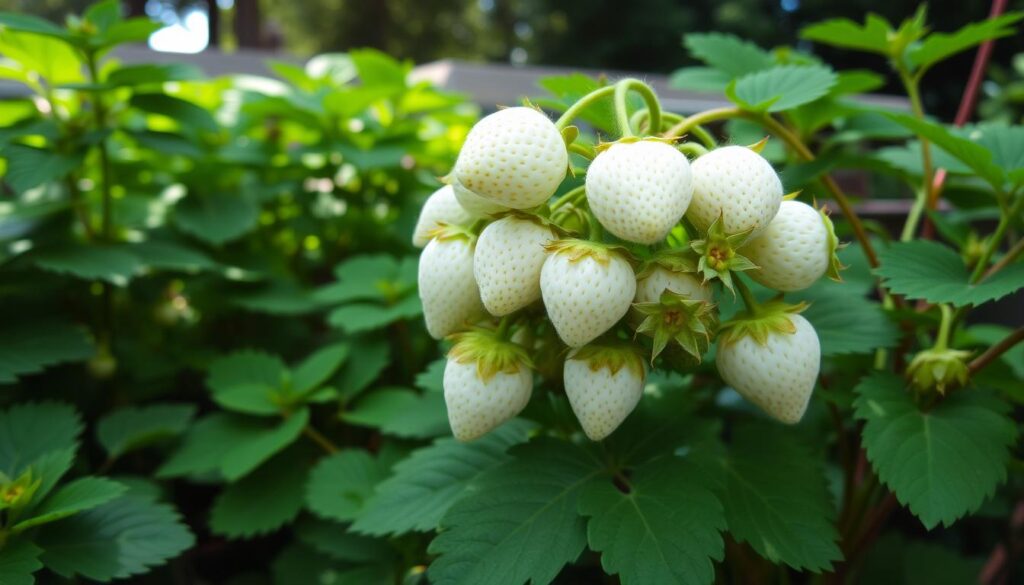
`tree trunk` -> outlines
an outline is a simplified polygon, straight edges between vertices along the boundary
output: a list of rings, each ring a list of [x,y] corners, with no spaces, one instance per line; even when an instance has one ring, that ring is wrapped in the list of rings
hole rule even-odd
[[[239,48],[258,48],[263,46],[262,37],[262,23],[258,0],[235,0],[235,7],[234,30]]]
[[[220,32],[221,26],[220,11],[216,0],[206,0],[208,16],[209,47],[219,47],[220,43]]]

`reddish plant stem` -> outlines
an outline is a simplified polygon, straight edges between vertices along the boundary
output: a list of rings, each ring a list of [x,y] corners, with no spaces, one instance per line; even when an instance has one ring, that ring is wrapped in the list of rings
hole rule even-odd
[[[984,352],[969,363],[968,367],[971,375],[974,375],[1014,346],[1024,340],[1024,327],[1019,327],[996,344],[990,347]]]

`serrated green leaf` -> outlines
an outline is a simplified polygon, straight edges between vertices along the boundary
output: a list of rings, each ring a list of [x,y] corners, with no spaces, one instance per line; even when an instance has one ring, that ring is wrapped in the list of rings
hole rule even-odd
[[[971,140],[957,135],[941,125],[920,119],[910,115],[897,113],[885,113],[889,118],[927,139],[975,171],[979,176],[998,189],[1002,189],[1005,178],[1004,172],[998,165],[994,163],[992,154],[986,147]]]
[[[229,485],[218,495],[211,508],[210,527],[214,533],[233,538],[248,538],[276,530],[295,519],[302,507],[308,465],[298,464],[289,453],[284,453],[270,460],[242,479]]]
[[[173,216],[175,225],[183,231],[205,242],[215,245],[221,245],[241,237],[256,227],[259,215],[259,205],[249,196],[224,194],[208,195],[190,194],[175,205]]]
[[[1017,434],[1016,424],[1007,416],[1008,406],[985,391],[969,389],[953,393],[927,412],[920,412],[902,379],[886,372],[877,372],[861,381],[856,389],[855,416],[865,422],[863,439],[868,458],[882,481],[894,492],[901,504],[909,507],[929,530],[938,524],[951,525],[960,517],[977,509],[1005,479],[1010,446],[1014,444]]]
[[[405,438],[432,438],[449,433],[447,414],[443,395],[435,393],[420,394],[410,390],[398,388],[378,388],[360,400],[350,409],[343,414],[344,420],[353,424],[377,428],[383,433]]]
[[[1016,125],[1011,126],[1001,122],[989,122],[967,127],[962,132],[966,138],[975,142],[988,150],[992,156],[993,163],[1005,171],[1012,182],[1021,182],[1020,178],[1015,179],[1012,175],[1019,174],[1024,168],[1024,126]]]
[[[30,256],[37,267],[46,271],[69,275],[86,280],[103,280],[117,286],[125,286],[138,273],[142,266],[138,259],[125,246],[117,246],[76,244],[63,247],[32,251]]]
[[[413,531],[425,532],[435,530],[447,510],[465,493],[470,482],[480,474],[508,460],[505,453],[511,446],[525,441],[532,425],[520,419],[514,419],[473,443],[463,443],[451,438],[439,439],[430,446],[417,450],[395,465],[393,475],[379,484],[353,524],[353,530],[374,535],[397,534]]]
[[[520,585],[529,580],[538,583],[550,583],[565,564],[574,561],[586,546],[585,520],[577,513],[578,500],[583,487],[605,473],[603,465],[582,448],[569,443],[548,438],[540,438],[510,450],[511,460],[485,473],[474,482],[472,491],[450,508],[442,520],[440,533],[432,542],[428,551],[438,556],[431,565],[428,574],[432,582],[441,585],[461,583],[486,583],[490,585]]]
[[[931,303],[949,303],[957,306],[978,305],[1001,298],[1014,292],[1024,286],[1024,264],[1012,264],[979,284],[969,284],[969,272],[955,251],[941,244],[925,240],[893,244],[879,252],[880,266],[873,271],[883,279],[883,285],[893,293],[903,295],[911,299],[924,299]]]
[[[292,371],[292,391],[300,393],[310,391],[326,382],[345,360],[349,354],[350,346],[346,343],[336,343],[320,349],[308,357]]]
[[[207,383],[213,394],[213,399],[225,408],[248,414],[275,415],[281,412],[282,405],[274,400],[275,393],[279,392],[288,374],[288,369],[279,357],[255,350],[242,350],[220,358],[211,363],[208,369]]]
[[[258,434],[254,434],[244,442],[233,447],[226,455],[220,466],[221,472],[228,480],[233,481],[246,475],[265,461],[291,444],[299,437],[309,418],[309,410],[305,408],[291,414],[288,418],[271,428],[263,428]]]
[[[19,144],[12,144],[4,147],[0,153],[7,161],[7,169],[3,180],[17,193],[23,193],[28,190],[49,181],[59,181],[82,164],[83,158],[79,155],[58,153],[51,150],[27,146]]]
[[[106,503],[122,495],[126,489],[123,485],[114,481],[99,477],[83,477],[63,486],[48,497],[36,508],[32,511],[32,515],[14,525],[10,530],[18,532],[34,527],[53,522]]]
[[[787,295],[787,300],[795,302],[804,301],[811,304],[802,314],[814,327],[820,340],[822,356],[850,354],[872,353],[878,348],[891,348],[899,344],[900,332],[893,322],[887,317],[880,304],[868,299],[855,290],[848,291],[845,284],[821,281],[806,291]]]
[[[35,581],[33,574],[44,566],[39,558],[43,550],[26,540],[16,538],[8,541],[0,551],[0,585],[34,585]]]
[[[821,464],[794,434],[778,427],[756,422],[734,429],[735,440],[723,465],[725,473],[724,503],[729,531],[737,541],[749,543],[760,555],[774,563],[784,563],[795,569],[819,572],[830,569],[843,556],[837,544],[839,535],[833,523],[835,512]]]
[[[811,25],[802,29],[800,34],[801,38],[819,42],[828,45],[888,55],[890,35],[894,32],[890,23],[882,17],[875,14],[867,14],[864,26],[847,19],[833,19]]]
[[[810,66],[784,65],[746,75],[736,80],[725,90],[730,100],[743,108],[755,111],[777,112],[791,109],[804,104],[812,102],[826,94],[836,81],[836,74],[827,67],[814,65]]]
[[[952,33],[933,33],[927,36],[922,43],[910,49],[908,53],[908,59],[915,66],[919,68],[927,68],[958,53],[982,43],[987,40],[1009,36],[1015,33],[1014,24],[1021,20],[1024,14],[1015,12],[993,17],[981,22],[971,23]]]
[[[47,568],[66,578],[80,575],[98,581],[109,581],[116,578],[125,578],[142,573],[166,562],[192,546],[196,541],[173,508],[148,498],[130,495],[43,527],[36,538],[36,543],[44,549],[41,559]]]
[[[382,563],[392,560],[396,553],[389,545],[387,541],[349,532],[346,525],[336,522],[314,518],[306,517],[296,523],[295,532],[297,539],[308,546],[336,560],[351,563]]]
[[[155,442],[181,434],[188,428],[196,412],[196,406],[187,404],[153,404],[145,406],[127,407],[110,413],[99,420],[96,430],[97,439],[106,451],[109,458],[115,459],[128,452],[145,447]]]
[[[31,471],[33,477],[41,482],[32,497],[32,505],[40,502],[50,493],[67,471],[69,471],[74,460],[77,449],[75,446],[69,448],[51,451],[35,459],[28,467]]]
[[[10,477],[17,477],[28,466],[43,456],[54,451],[73,450],[77,448],[78,437],[82,431],[83,425],[78,413],[70,405],[54,402],[41,402],[14,405],[0,412],[0,471]]]
[[[366,451],[349,449],[341,451],[321,460],[311,472],[306,490],[306,502],[309,509],[323,518],[341,521],[350,521],[357,517],[376,486],[388,474],[385,466]]]
[[[684,43],[691,55],[702,61],[710,67],[728,74],[729,79],[770,68],[776,63],[771,54],[754,44],[727,33],[710,32],[708,33],[691,33],[684,36]]]
[[[358,338],[353,342],[350,356],[342,369],[337,386],[340,394],[346,398],[353,398],[368,387],[391,364],[390,345],[379,336]]]
[[[609,479],[591,483],[582,492],[579,499],[579,511],[590,518],[588,525],[588,541],[592,549],[601,553],[602,567],[610,574],[618,574],[623,585],[712,583],[715,575],[713,561],[721,561],[724,555],[724,544],[720,533],[727,528],[723,508],[712,490],[713,485],[698,467],[683,460],[669,456],[649,462],[636,469],[629,479],[629,490],[626,494]]]
[[[0,339],[0,383],[14,383],[20,375],[36,373],[51,365],[65,362],[85,360],[94,354],[95,350],[87,333],[83,327],[56,319],[39,316],[39,318],[21,323],[9,323],[4,326]]]

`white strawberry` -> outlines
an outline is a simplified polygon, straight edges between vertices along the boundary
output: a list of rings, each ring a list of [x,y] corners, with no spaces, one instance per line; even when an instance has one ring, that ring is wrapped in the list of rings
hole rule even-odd
[[[471,129],[459,154],[450,178],[458,190],[465,190],[496,205],[519,209],[527,209],[543,204],[553,195],[564,178],[568,167],[568,152],[562,136],[552,121],[542,113],[529,107],[514,107],[501,110],[483,118]],[[468,194],[458,193],[459,199],[465,207]]]
[[[509,208],[505,206],[497,204],[492,201],[474,193],[466,188],[453,176],[449,176],[448,179],[453,189],[454,194],[457,201],[473,218],[482,218],[500,213],[508,210]]]
[[[414,232],[412,241],[414,246],[421,248],[425,246],[431,238],[430,232],[439,227],[441,223],[458,225],[471,222],[472,217],[458,202],[451,186],[447,185],[435,191],[425,202],[421,210]]]
[[[609,232],[622,239],[643,244],[651,244],[661,241],[683,216],[689,206],[693,190],[689,162],[685,155],[663,141],[643,140],[635,142],[618,142],[603,151],[592,161],[586,175],[586,192],[590,208],[600,222]]]
[[[796,308],[777,310],[768,317],[741,318],[725,325],[719,339],[716,363],[723,380],[744,397],[781,422],[795,424],[802,418],[815,385],[820,365],[820,343],[813,326],[802,316],[788,312]]]
[[[766,229],[778,210],[783,196],[783,189],[777,174],[769,162],[751,148],[740,146],[729,146],[716,149],[700,157],[692,164],[693,186],[693,197],[685,216],[699,229],[704,231],[721,215],[723,231],[730,235],[752,230],[749,237],[753,237]]]
[[[694,300],[712,301],[712,288],[702,283],[695,273],[670,270],[666,267],[655,265],[645,272],[638,281],[634,302],[639,303],[658,302],[663,292],[668,290]]]
[[[599,441],[611,434],[635,408],[642,396],[644,385],[644,361],[631,347],[597,346],[588,345],[570,352],[565,362],[563,372],[565,391],[571,406],[586,435],[593,441]]]
[[[541,271],[541,287],[543,299],[549,318],[563,342],[572,347],[580,347],[595,339],[616,324],[628,311],[636,290],[636,280],[632,267],[622,254],[605,245],[579,240],[561,240],[548,246],[548,256]]]
[[[825,214],[804,203],[796,201],[783,201],[778,213],[763,233],[748,241],[739,251],[760,268],[746,272],[756,281],[770,288],[781,291],[795,291],[807,288],[827,273],[838,280],[839,263],[834,254],[838,244],[831,221]]]
[[[532,303],[541,298],[540,281],[541,270],[547,257],[545,247],[555,238],[552,230],[539,222],[513,216],[508,216],[489,224],[478,237],[474,254],[474,274],[480,289],[480,296],[487,311],[496,316],[504,316]]]
[[[473,236],[460,231],[455,226],[448,226],[436,237],[429,242],[421,254],[418,271],[418,287],[427,329],[430,335],[437,340],[461,329],[480,315],[483,311],[479,290],[473,275]]]
[[[528,403],[533,388],[533,376],[529,360],[522,348],[488,331],[475,330],[461,335],[449,353],[443,377],[443,386],[449,421],[454,437],[461,441],[471,441],[485,434],[519,413]]]

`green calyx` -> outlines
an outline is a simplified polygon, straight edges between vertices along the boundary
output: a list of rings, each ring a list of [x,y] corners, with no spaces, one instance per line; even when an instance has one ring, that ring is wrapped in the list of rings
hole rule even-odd
[[[718,325],[718,314],[715,305],[703,300],[689,298],[667,290],[662,293],[659,302],[638,303],[633,306],[645,318],[636,331],[651,337],[653,341],[651,359],[652,363],[671,341],[676,343],[699,363],[708,349]]]
[[[675,138],[663,138],[659,136],[648,136],[644,137],[634,136],[623,136],[617,140],[608,142],[599,142],[595,148],[596,152],[601,153],[615,145],[620,144],[629,144],[641,142],[658,142],[670,145],[675,145]]]
[[[8,510],[8,516],[29,504],[42,482],[41,478],[35,477],[31,469],[24,471],[17,479],[11,480],[0,471],[0,510]]]
[[[839,271],[847,268],[839,260],[837,254],[838,250],[842,247],[835,233],[834,225],[827,212],[825,207],[821,205],[818,209],[827,233],[827,242],[829,258],[829,265],[826,274],[830,279],[839,282],[843,281]]]
[[[731,235],[725,233],[721,215],[708,229],[706,239],[691,241],[691,247],[699,256],[697,269],[703,276],[705,282],[718,278],[729,290],[734,292],[731,273],[744,271],[758,268],[752,261],[736,252],[746,240],[753,228]]]
[[[662,268],[671,272],[696,274],[700,271],[698,267],[700,258],[695,251],[690,248],[670,248],[659,250],[648,260],[643,264],[637,274],[638,281],[648,276],[658,268]]]
[[[479,378],[486,382],[499,373],[516,374],[522,367],[533,368],[532,362],[524,348],[504,338],[503,333],[495,330],[477,328],[451,336],[455,343],[448,354],[448,358],[462,364],[476,363]]]
[[[426,232],[429,238],[441,241],[451,241],[459,239],[463,239],[470,243],[471,246],[474,245],[478,235],[483,228],[488,222],[479,221],[470,226],[464,226],[438,222],[438,227]]]
[[[587,345],[577,350],[570,359],[587,362],[590,370],[596,372],[606,367],[613,376],[624,368],[628,368],[635,375],[642,378],[645,374],[642,354],[637,347],[632,344],[610,342],[608,343],[595,343]]]
[[[545,249],[549,254],[566,255],[572,263],[578,262],[586,258],[591,258],[603,265],[607,265],[612,258],[617,255],[631,262],[631,258],[625,248],[587,240],[575,239],[561,239],[545,245]]]
[[[757,305],[756,311],[747,310],[738,314],[721,326],[719,339],[721,344],[732,344],[744,337],[752,337],[759,345],[765,345],[772,334],[794,334],[796,330],[795,326],[789,318],[790,314],[797,314],[807,309],[808,303],[789,304],[779,300],[773,300]]]
[[[948,389],[965,386],[969,378],[969,369],[967,361],[972,353],[968,351],[934,347],[920,352],[913,358],[907,369],[907,375],[916,390],[920,392],[927,392],[936,391],[943,396]]]

